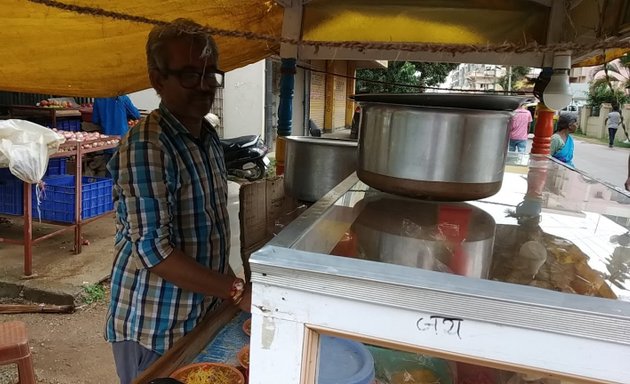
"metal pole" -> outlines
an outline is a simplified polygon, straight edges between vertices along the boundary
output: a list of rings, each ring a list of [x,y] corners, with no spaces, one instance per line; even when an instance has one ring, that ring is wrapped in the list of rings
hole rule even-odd
[[[32,189],[30,184],[23,182],[23,213],[24,221],[23,226],[24,248],[24,276],[31,276],[33,272],[32,268],[33,260],[32,248],[33,246],[33,239],[32,232],[33,234],[32,217]]]
[[[294,91],[296,68],[296,58],[281,58],[281,67],[280,102],[278,112],[278,133],[276,149],[276,172],[279,176],[284,173],[285,147],[283,137],[291,135],[292,129],[292,107]]]
[[[512,67],[510,66],[508,66],[508,89],[506,90],[511,91],[512,89],[512,77],[511,79],[512,73]]]
[[[270,59],[266,59],[265,62],[265,126],[264,130],[265,136],[264,135],[265,141],[270,147],[273,139],[273,63]]]

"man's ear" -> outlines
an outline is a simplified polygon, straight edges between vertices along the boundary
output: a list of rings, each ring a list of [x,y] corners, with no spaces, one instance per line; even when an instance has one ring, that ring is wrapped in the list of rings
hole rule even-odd
[[[149,71],[149,76],[150,82],[152,86],[156,91],[160,95],[163,88],[164,87],[162,74],[157,70],[154,69]]]

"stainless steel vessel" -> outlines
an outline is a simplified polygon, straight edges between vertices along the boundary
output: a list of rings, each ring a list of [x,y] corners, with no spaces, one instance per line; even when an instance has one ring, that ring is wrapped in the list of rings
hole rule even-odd
[[[493,218],[486,212],[470,204],[425,202],[395,197],[390,195],[374,199],[366,198],[355,206],[361,212],[351,227],[357,239],[359,258],[480,278],[488,278],[492,260],[496,224]]]
[[[357,142],[352,141],[299,136],[290,136],[285,138],[286,142],[285,172],[284,176],[285,192],[290,196],[302,201],[313,202],[318,200],[357,169]]]
[[[472,200],[494,195],[500,188],[503,177],[509,134],[508,122],[511,116],[511,110],[518,106],[518,98],[508,98],[494,97],[498,104],[493,104],[491,99],[482,97],[477,105],[473,97],[433,98],[400,99],[384,98],[387,102],[379,102],[377,98],[357,98],[362,107],[363,113],[359,137],[358,177],[370,186],[387,192],[414,197],[441,200]],[[396,104],[414,102],[418,105]],[[428,100],[431,106],[421,105]],[[459,101],[464,107],[455,107]]]

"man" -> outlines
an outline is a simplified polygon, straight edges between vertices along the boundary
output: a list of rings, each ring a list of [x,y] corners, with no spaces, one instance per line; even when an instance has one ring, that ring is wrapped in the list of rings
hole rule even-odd
[[[614,141],[616,134],[617,130],[620,126],[624,127],[623,118],[620,112],[618,105],[613,105],[612,110],[605,119],[605,123],[608,129],[609,133],[609,148],[613,148]]]
[[[146,47],[149,76],[152,85],[161,97],[160,107],[131,129],[108,165],[113,177],[117,229],[111,287],[111,301],[106,321],[106,339],[111,342],[118,375],[122,384],[130,383],[178,340],[193,329],[204,315],[222,300],[227,300],[249,312],[252,291],[242,281],[228,274],[228,262],[230,231],[227,208],[227,177],[222,150],[217,133],[203,117],[210,111],[217,88],[223,86],[223,73],[217,67],[218,54],[216,44],[205,28],[189,20],[179,19],[166,25],[156,27],[150,32]]]
[[[514,152],[526,152],[529,125],[532,121],[531,113],[527,110],[525,102],[522,102],[514,112],[514,114],[510,120],[509,125],[510,130],[509,151]]]
[[[117,135],[122,136],[126,134],[128,130],[128,120],[140,120],[140,114],[138,110],[133,104],[129,97],[125,95],[109,98],[98,98],[94,100],[92,122],[100,126],[103,134],[108,135]]]

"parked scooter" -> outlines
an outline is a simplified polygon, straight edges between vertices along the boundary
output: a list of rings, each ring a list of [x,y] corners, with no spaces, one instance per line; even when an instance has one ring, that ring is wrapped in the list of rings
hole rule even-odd
[[[223,147],[228,174],[251,181],[261,179],[265,176],[270,161],[267,157],[268,148],[259,135],[248,135],[230,139],[222,139],[221,143]]]
[[[249,135],[228,139],[221,139],[228,174],[234,176],[252,181],[264,178],[270,161],[266,156],[268,149],[259,135]],[[212,113],[207,113],[206,118],[215,128],[220,124],[220,120],[218,116]]]

